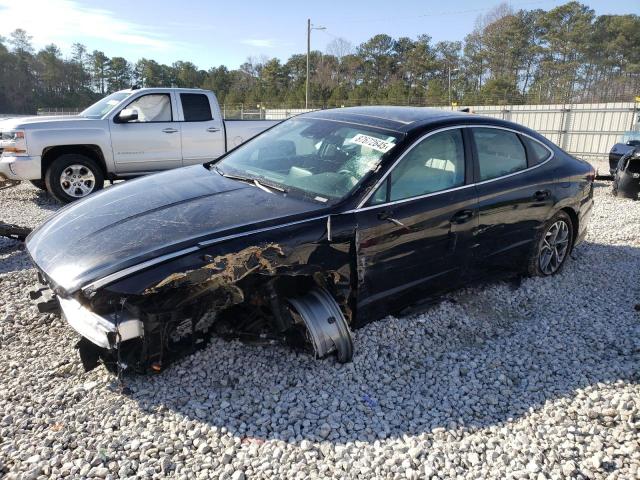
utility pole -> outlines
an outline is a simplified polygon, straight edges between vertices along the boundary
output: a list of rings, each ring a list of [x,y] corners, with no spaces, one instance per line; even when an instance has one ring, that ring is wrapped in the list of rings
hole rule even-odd
[[[306,73],[305,96],[305,109],[308,109],[309,89],[309,85],[310,63],[310,43],[311,25],[311,21],[312,20],[308,19],[307,24],[307,48],[306,69]]]
[[[310,18],[307,21],[307,51],[306,72],[305,95],[305,109],[308,109],[309,99],[309,88],[310,66],[310,40],[311,30],[325,30],[325,27],[320,27],[312,26]]]
[[[452,107],[451,88],[451,75],[452,71],[451,67],[451,63],[448,63],[448,97],[449,107]],[[453,69],[453,73],[455,73],[459,71],[458,67],[457,69]]]

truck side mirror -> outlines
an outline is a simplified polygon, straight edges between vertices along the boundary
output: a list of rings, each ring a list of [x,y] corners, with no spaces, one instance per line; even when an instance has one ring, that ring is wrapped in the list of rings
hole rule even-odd
[[[133,109],[124,109],[113,119],[117,123],[125,123],[134,121],[138,120],[138,112]]]

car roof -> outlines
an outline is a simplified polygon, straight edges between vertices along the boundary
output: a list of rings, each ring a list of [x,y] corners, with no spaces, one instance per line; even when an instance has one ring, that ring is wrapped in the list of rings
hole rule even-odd
[[[305,118],[315,118],[340,121],[355,124],[380,128],[405,133],[428,124],[441,122],[449,120],[469,120],[469,114],[461,112],[444,110],[427,107],[372,106],[338,108],[316,111],[303,114]]]
[[[310,112],[300,115],[306,118],[315,118],[338,121],[355,125],[382,129],[403,134],[410,135],[416,131],[420,132],[426,129],[460,125],[489,126],[505,128],[523,133],[535,138],[550,148],[555,148],[554,144],[536,131],[519,124],[509,121],[492,117],[457,111],[446,110],[429,107],[372,106],[360,107],[337,108]]]

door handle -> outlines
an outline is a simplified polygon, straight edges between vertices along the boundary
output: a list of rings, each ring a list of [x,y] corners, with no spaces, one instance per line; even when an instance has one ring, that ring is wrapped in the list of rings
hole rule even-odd
[[[451,223],[457,224],[461,224],[465,223],[469,221],[473,218],[474,213],[473,210],[467,209],[459,211],[451,218]]]
[[[178,130],[173,128],[166,128],[162,130],[162,132],[167,133],[174,133],[178,132]]]
[[[206,129],[207,132],[216,133],[214,132],[218,132],[221,130],[218,128],[214,127],[210,127]]]
[[[383,211],[377,214],[377,216],[379,220],[385,220],[390,222],[396,225],[402,227],[406,227],[403,223],[396,219],[390,216],[394,213],[391,211]]]
[[[539,190],[534,193],[534,199],[540,201],[544,200],[548,198],[550,194],[550,191],[548,190]]]

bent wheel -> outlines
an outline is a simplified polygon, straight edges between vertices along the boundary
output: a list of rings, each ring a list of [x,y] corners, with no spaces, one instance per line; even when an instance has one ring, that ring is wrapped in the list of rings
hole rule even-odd
[[[287,299],[291,315],[297,323],[302,323],[306,329],[307,340],[313,349],[316,358],[322,358],[331,353],[336,352],[338,361],[342,363],[349,362],[353,355],[353,340],[345,318],[336,301],[327,291],[321,288],[314,288],[306,294],[300,297]]]

